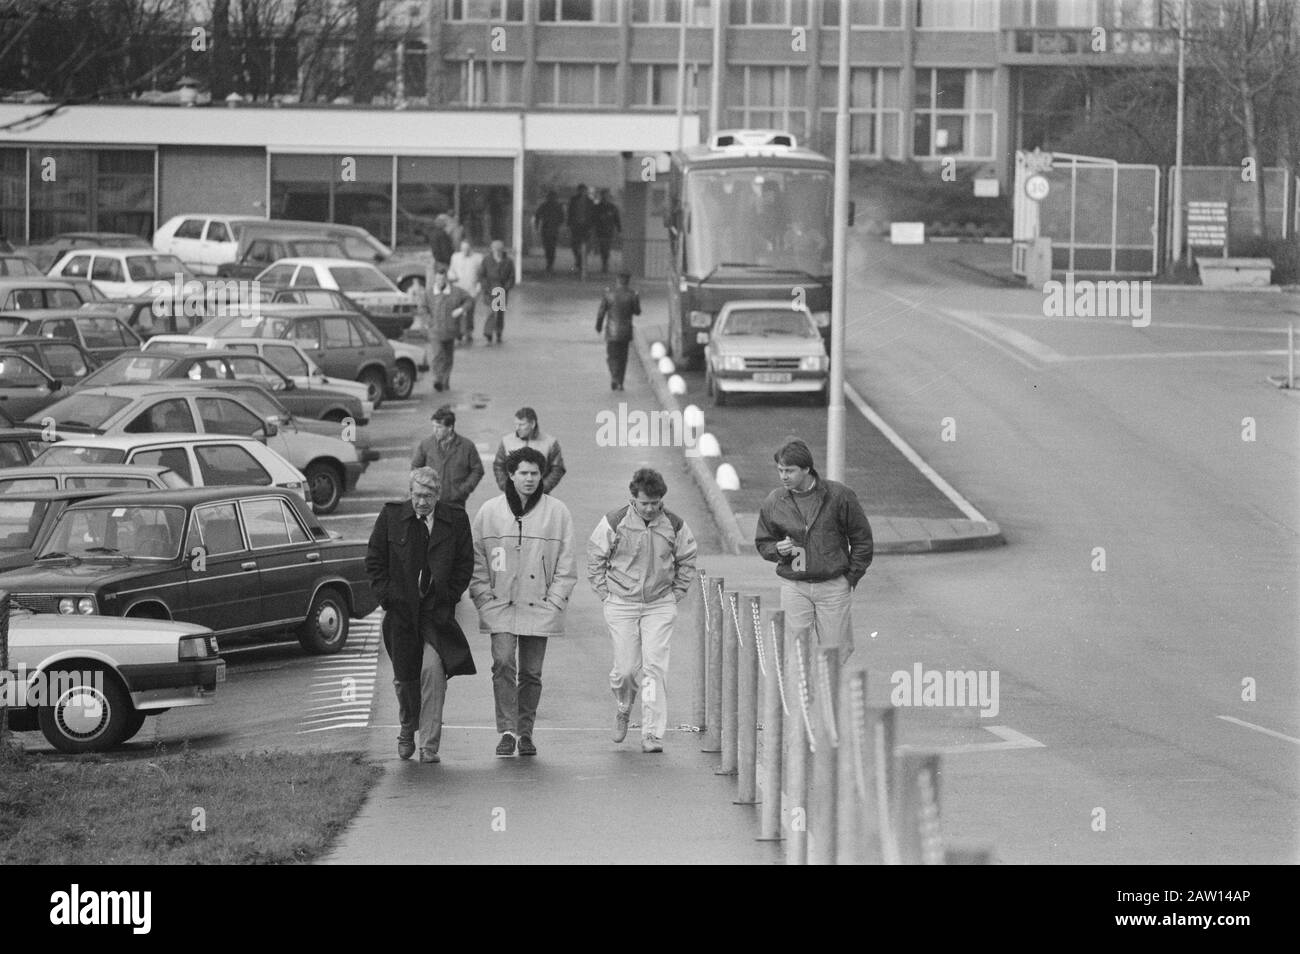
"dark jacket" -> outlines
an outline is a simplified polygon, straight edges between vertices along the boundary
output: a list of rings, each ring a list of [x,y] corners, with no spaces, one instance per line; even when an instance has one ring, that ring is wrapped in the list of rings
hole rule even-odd
[[[503,310],[508,298],[508,292],[515,284],[515,264],[507,253],[499,261],[490,253],[484,257],[479,273],[479,280],[482,292],[492,310]],[[501,309],[495,307],[499,302]],[[498,289],[502,290],[499,294]]]
[[[621,219],[618,209],[612,202],[606,201],[593,202],[592,215],[592,227],[595,235],[602,239],[611,239],[621,231]]]
[[[432,605],[434,621],[433,645],[442,659],[447,676],[475,674],[476,670],[465,635],[455,619],[455,608],[472,577],[474,566],[473,540],[466,511],[439,502],[435,504],[433,533],[428,535],[425,553],[418,552],[418,543],[427,539],[410,500],[385,504],[376,521],[369,542],[365,565],[374,594],[384,609],[383,636],[394,665],[394,678],[400,681],[419,679],[423,650],[417,626],[422,602],[419,590],[420,570],[427,568],[431,585],[423,603]]]
[[[440,293],[430,284],[425,291],[425,299],[429,314],[429,326],[431,339],[440,341],[457,338],[460,333],[458,316],[452,314],[456,309],[465,307],[473,301],[466,292],[455,285],[447,285]]]
[[[767,560],[778,563],[777,574],[786,579],[804,581],[827,581],[843,575],[854,588],[873,559],[873,544],[871,528],[854,491],[843,484],[817,476],[817,485],[814,491],[816,510],[812,520],[807,525],[790,491],[781,487],[771,492],[761,506],[755,541],[759,553]],[[803,569],[796,569],[798,553],[783,558],[777,551],[776,544],[788,535],[803,552]]]
[[[563,207],[558,201],[548,199],[539,206],[535,214],[535,220],[539,231],[544,235],[555,235],[565,220],[565,215]]]
[[[411,468],[430,466],[440,474],[442,488],[440,502],[464,509],[465,502],[484,476],[484,469],[478,451],[473,442],[459,434],[453,434],[449,447],[444,450],[435,436],[430,436],[416,446],[411,461]]]
[[[630,288],[615,287],[606,289],[599,306],[595,331],[600,332],[604,324],[606,341],[630,341],[633,337],[633,316],[642,314],[638,294]]]
[[[455,249],[453,240],[444,228],[436,228],[430,236],[431,250],[434,261],[447,266]]]
[[[585,238],[591,230],[593,223],[593,214],[594,204],[588,196],[583,194],[575,194],[568,203],[567,220],[571,234],[578,238]]]

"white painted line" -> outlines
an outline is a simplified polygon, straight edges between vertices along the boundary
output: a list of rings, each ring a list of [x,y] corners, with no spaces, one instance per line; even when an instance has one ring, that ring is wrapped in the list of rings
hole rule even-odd
[[[1273,737],[1287,741],[1300,746],[1300,739],[1295,738],[1288,735],[1228,716],[1220,715],[1217,718],[1230,723],[1251,729]]]
[[[962,310],[946,309],[947,313],[1020,351],[1045,363],[1054,363],[1064,360],[1065,356],[1039,341],[1019,331],[1007,327],[976,312]]]
[[[845,394],[865,418],[883,434],[903,455],[913,465],[970,520],[988,523],[986,518],[931,467],[873,410],[850,384],[845,381],[844,388]]]
[[[1062,363],[1113,360],[1143,360],[1203,358],[1258,357],[1270,357],[1283,356],[1287,353],[1285,349],[1249,351],[1244,350],[1228,351],[1195,351],[1173,352],[1101,354],[1091,355],[1064,356],[1059,359]]]
[[[316,515],[317,521],[342,520],[358,520],[365,519],[373,522],[378,517],[378,511],[373,513],[351,514]]]
[[[1038,748],[1046,748],[1045,744],[1038,741],[1006,726],[984,726],[986,730],[991,732],[1005,741],[990,743],[973,743],[939,747],[911,745],[900,745],[896,748],[901,751],[923,751],[951,755]]]
[[[298,730],[296,734],[307,734],[324,731],[357,727],[358,728],[366,728],[369,726],[364,722],[348,722],[330,726],[324,726],[310,729]]]

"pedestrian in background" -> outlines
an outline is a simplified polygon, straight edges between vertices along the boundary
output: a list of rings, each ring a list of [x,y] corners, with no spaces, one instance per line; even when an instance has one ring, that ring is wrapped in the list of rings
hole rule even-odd
[[[614,242],[621,231],[621,220],[618,208],[610,199],[609,190],[603,188],[598,191],[596,199],[592,206],[592,232],[594,236],[596,248],[601,258],[602,265],[601,270],[602,274],[607,274],[611,249]]]
[[[451,220],[446,214],[439,214],[435,219],[434,225],[429,235],[433,260],[436,265],[441,265],[445,268],[449,267],[451,258],[455,248],[454,242],[450,232]]]
[[[568,204],[567,215],[571,246],[574,258],[574,271],[581,273],[584,267],[584,252],[586,243],[589,238],[593,222],[592,214],[593,204],[588,195],[588,190],[586,184],[579,184]]]
[[[495,335],[497,343],[503,343],[503,332],[509,293],[515,282],[515,264],[506,251],[504,243],[500,240],[492,240],[489,255],[484,258],[479,270],[478,283],[482,293],[487,300],[488,312],[483,331],[486,341],[490,343]]]
[[[392,663],[399,712],[398,757],[406,761],[415,753],[418,726],[421,763],[439,763],[439,749],[447,679],[457,675],[473,675],[476,671],[467,641],[455,618],[455,607],[471,580],[474,568],[474,549],[467,513],[438,501],[441,486],[438,473],[429,467],[416,467],[409,475],[409,500],[386,503],[377,518],[368,543],[365,567],[372,589],[385,613],[381,627],[384,645]]]
[[[679,601],[687,595],[695,577],[696,540],[682,518],[662,508],[667,486],[659,472],[644,467],[635,472],[629,485],[630,503],[605,514],[593,532],[587,544],[587,577],[602,601],[605,618],[613,645],[614,662],[609,682],[616,701],[614,742],[623,742],[627,733],[631,709],[640,689],[642,701],[642,752],[661,753],[668,719],[666,696],[669,646]]]
[[[439,474],[441,491],[440,502],[465,510],[465,502],[484,476],[484,469],[476,447],[472,441],[455,432],[456,415],[450,406],[444,405],[436,410],[432,416],[434,434],[417,444],[413,453],[411,464],[413,468],[430,466]]]
[[[564,208],[558,201],[556,193],[552,190],[548,190],[545,200],[539,205],[534,215],[533,223],[540,236],[543,245],[547,273],[552,272],[555,258],[559,231],[565,220]]]
[[[623,391],[629,348],[633,338],[633,317],[641,314],[639,296],[630,286],[631,274],[623,271],[617,278],[617,287],[605,289],[598,311],[595,329],[598,334],[604,329],[608,370],[610,374],[611,390]]]
[[[547,459],[533,447],[520,447],[509,454],[505,464],[508,480],[503,494],[482,504],[472,524],[475,560],[470,592],[480,615],[480,629],[490,633],[493,663],[492,670],[497,732],[501,735],[495,755],[505,757],[515,754],[532,757],[538,753],[532,737],[542,690],[542,668],[549,638],[564,635],[565,610],[576,581],[572,519],[566,505],[545,492],[542,479]]]
[[[842,483],[822,478],[815,469],[812,453],[802,440],[789,440],[773,455],[782,487],[771,492],[761,506],[754,544],[764,559],[777,563],[776,573],[781,579],[781,606],[788,631],[813,630],[819,648],[839,647],[842,659],[853,651],[851,612],[852,592],[873,560],[873,539],[869,522],[854,491]]]
[[[430,338],[435,348],[432,362],[433,382],[434,390],[440,392],[450,387],[450,375],[454,361],[455,342],[460,333],[461,323],[466,310],[472,306],[472,300],[466,292],[449,282],[447,268],[440,264],[434,264],[431,282],[425,292]]]
[[[478,276],[484,256],[480,253],[473,250],[472,244],[467,240],[463,240],[460,244],[459,250],[451,256],[447,276],[450,282],[465,292],[468,297],[459,324],[459,341],[466,345],[471,345],[473,340],[476,300],[479,293]]]
[[[541,432],[535,410],[530,407],[522,407],[515,414],[514,433],[504,435],[495,455],[493,466],[495,480],[501,490],[507,490],[509,478],[507,467],[507,460],[510,454],[523,447],[530,447],[539,451],[543,456],[545,463],[543,470],[542,486],[545,493],[552,494],[565,473],[566,469],[558,440]]]

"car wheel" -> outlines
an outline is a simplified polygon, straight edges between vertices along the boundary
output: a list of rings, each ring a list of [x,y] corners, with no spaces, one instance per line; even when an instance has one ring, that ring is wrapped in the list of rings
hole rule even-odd
[[[372,368],[364,372],[358,377],[358,381],[367,387],[367,400],[371,401],[377,410],[381,405],[386,392],[386,383],[384,374],[379,370]]]
[[[418,276],[410,276],[402,281],[399,285],[400,290],[411,295],[422,295],[425,288],[425,283],[423,278]]]
[[[416,369],[409,361],[399,360],[392,376],[391,386],[389,390],[389,396],[396,400],[404,400],[410,397],[414,389],[416,378]]]
[[[826,407],[830,405],[830,386],[828,381],[821,391],[817,393],[815,398],[816,402],[819,406]]]
[[[343,493],[343,477],[335,467],[327,463],[313,462],[304,471],[316,514],[331,514],[337,509]]]
[[[91,678],[89,685],[78,678],[51,705],[39,708],[38,721],[42,732],[49,743],[61,752],[72,754],[101,751],[114,747],[126,738],[136,713],[128,695],[116,676],[101,669],[90,670]]]
[[[708,393],[712,399],[713,406],[725,406],[726,402],[726,395],[717,385],[710,373],[706,372],[706,384]]]
[[[346,601],[336,588],[323,588],[316,596],[298,635],[301,646],[309,653],[323,655],[338,653],[346,643],[349,631],[349,615]]]
[[[325,412],[321,416],[321,420],[337,423],[343,422],[349,415],[342,409],[336,408]]]

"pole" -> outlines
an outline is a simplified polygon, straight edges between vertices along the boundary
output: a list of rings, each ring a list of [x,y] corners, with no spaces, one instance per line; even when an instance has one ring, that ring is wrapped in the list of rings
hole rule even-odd
[[[739,657],[739,650],[736,620],[738,615],[738,593],[729,591],[725,595],[722,612],[722,665],[721,764],[716,774],[727,775],[737,775],[738,739],[738,714],[737,701]]]
[[[844,478],[845,443],[844,354],[847,266],[847,219],[849,196],[849,146],[850,142],[849,83],[849,44],[851,16],[850,0],[840,0],[838,87],[834,189],[833,250],[833,282],[832,289],[829,400],[827,420],[827,478],[841,482]]]
[[[752,805],[757,803],[758,690],[759,684],[759,664],[758,641],[762,636],[760,613],[760,598],[756,595],[748,595],[743,599],[742,619],[737,631],[740,637],[738,681],[738,720],[737,757],[738,767],[737,804]]]
[[[0,672],[8,671],[9,663],[9,594],[7,590],[0,589]],[[7,754],[4,750],[8,743],[8,736],[6,702],[7,695],[6,691],[0,691],[0,757]]]
[[[807,861],[808,865],[832,865],[836,863],[837,822],[836,817],[838,789],[837,776],[838,749],[840,744],[837,728],[837,698],[840,679],[840,650],[834,646],[827,648],[819,647],[813,651],[812,666],[813,693],[811,703],[815,742],[810,785]]]
[[[1288,329],[1288,367],[1287,386],[1289,390],[1295,387],[1294,367],[1294,322],[1290,322]]]
[[[1172,191],[1172,207],[1173,233],[1171,245],[1171,261],[1176,264],[1181,256],[1183,244],[1182,213],[1182,176],[1184,133],[1184,121],[1186,82],[1185,59],[1185,39],[1187,8],[1186,0],[1181,0],[1179,18],[1176,125],[1176,150]]]
[[[706,678],[706,699],[704,729],[700,742],[700,751],[710,753],[721,752],[722,628],[724,578],[709,578],[704,596],[706,620],[707,657],[705,670]]]
[[[782,668],[784,661],[784,613],[778,609],[770,614],[768,627],[761,638],[766,654],[763,693],[763,755],[761,774],[760,840],[781,840],[781,785],[783,762],[784,722],[786,699],[786,685]]]
[[[790,718],[785,720],[784,795],[782,821],[785,838],[786,865],[804,865],[807,857],[809,727],[808,650],[807,640],[811,637],[811,630],[792,631],[785,630],[785,686],[790,708]]]
[[[715,1],[712,5],[713,14],[712,61],[710,80],[709,136],[718,131],[721,119],[722,75],[725,68],[724,57],[725,52],[722,13],[723,4]]]
[[[676,148],[679,153],[684,147],[685,80],[686,62],[687,18],[690,5],[683,2],[682,6],[679,33],[677,68],[676,126]]]
[[[695,650],[696,656],[696,671],[693,689],[692,724],[703,732],[706,725],[707,689],[707,664],[708,654],[707,647],[709,610],[708,603],[708,580],[707,573],[701,569],[699,575],[700,608],[696,613],[694,631],[697,637]]]

